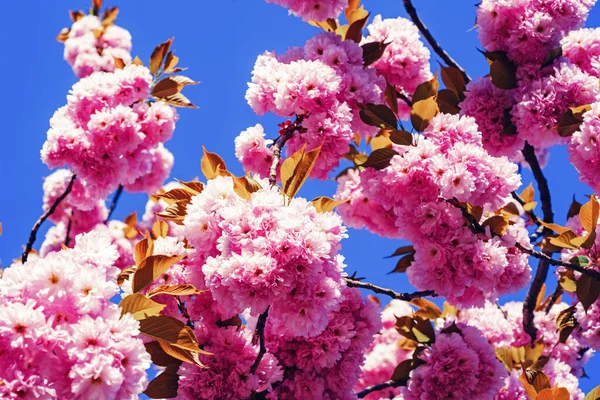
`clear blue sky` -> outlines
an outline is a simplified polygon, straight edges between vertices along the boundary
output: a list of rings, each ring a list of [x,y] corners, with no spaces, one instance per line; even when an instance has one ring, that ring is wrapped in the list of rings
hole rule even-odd
[[[288,46],[301,45],[319,30],[288,14],[284,9],[260,0],[224,0],[214,1],[180,0],[172,2],[153,0],[137,1],[105,0],[106,4],[121,8],[117,23],[131,31],[134,46],[133,53],[146,61],[155,45],[175,35],[174,48],[189,76],[200,81],[200,85],[186,89],[186,94],[201,109],[182,110],[174,137],[166,146],[175,154],[174,178],[189,179],[200,175],[199,163],[203,145],[222,156],[232,171],[242,173],[234,157],[234,139],[243,129],[261,122],[270,137],[276,135],[278,119],[271,116],[257,117],[243,99],[256,57],[266,50],[284,51]],[[50,172],[40,160],[39,152],[46,137],[49,119],[57,108],[65,104],[67,92],[77,79],[62,58],[63,45],[54,40],[61,28],[70,24],[68,9],[87,9],[92,1],[82,0],[29,1],[25,2],[7,0],[2,3],[3,19],[0,28],[3,54],[0,70],[2,78],[0,164],[0,174],[3,192],[0,196],[0,218],[4,231],[0,239],[0,265],[7,267],[13,258],[19,257],[33,224],[42,212],[42,178]],[[487,63],[476,49],[479,45],[476,31],[471,29],[475,20],[475,0],[414,0],[415,4],[423,20],[443,46],[473,76],[486,75]],[[350,230],[350,237],[343,244],[349,272],[357,271],[374,283],[389,286],[399,291],[413,291],[404,275],[385,275],[394,265],[394,261],[382,259],[402,243],[383,239],[364,231]],[[563,148],[553,149],[550,163],[545,171],[549,181],[558,223],[563,222],[573,194],[582,202],[592,190],[579,183],[575,169],[569,163]],[[405,16],[401,0],[362,0],[368,10],[386,17]],[[113,216],[123,218],[135,209],[142,211],[146,200],[145,196],[124,194]],[[335,193],[335,183],[310,181],[299,194],[309,198]],[[581,386],[586,392],[600,382],[600,355],[585,368],[591,379],[582,379]],[[600,6],[592,11],[587,26],[600,26]],[[531,175],[525,170],[523,178],[525,185],[531,181]],[[41,243],[47,224],[40,233],[36,248]],[[523,299],[523,293],[502,300]],[[437,68],[437,60],[432,58],[432,67]]]

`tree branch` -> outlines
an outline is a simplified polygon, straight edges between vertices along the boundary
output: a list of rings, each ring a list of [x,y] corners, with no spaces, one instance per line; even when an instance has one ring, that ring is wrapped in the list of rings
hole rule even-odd
[[[259,341],[259,351],[257,357],[255,361],[251,367],[250,372],[251,374],[255,374],[263,357],[266,352],[266,347],[265,343],[264,332],[269,310],[270,305],[263,313],[261,313],[258,319],[257,325],[255,333],[255,337],[257,334]]]
[[[460,71],[464,78],[467,84],[471,79],[464,69],[443,49],[420,19],[413,5],[411,0],[402,0],[407,13],[411,19],[437,55],[449,66],[453,67]]]
[[[536,252],[531,249],[527,249],[517,243],[517,247],[528,254],[540,259],[536,273],[523,304],[523,325],[525,332],[530,335],[532,346],[535,341],[537,334],[537,329],[534,324],[534,314],[536,302],[541,289],[547,277],[549,265],[561,265],[573,269],[576,267],[583,273],[583,271],[591,272],[593,270],[586,270],[578,266],[570,265],[562,265],[563,263],[553,259],[545,253]],[[540,199],[542,203],[543,221],[547,223],[553,223],[554,214],[552,208],[549,186],[535,153],[535,148],[526,142],[522,152],[523,156],[530,167],[537,183]],[[543,229],[541,233],[545,236],[551,232],[547,229]],[[595,270],[594,272],[600,276]]]
[[[72,213],[70,217],[69,216],[69,221],[67,227],[66,235],[65,238],[64,245],[68,247],[70,243],[70,233],[72,228],[72,224],[73,218]]]
[[[281,151],[286,143],[293,135],[297,131],[302,132],[303,130],[301,124],[306,115],[296,115],[296,120],[292,123],[289,119],[283,123],[279,124],[280,128],[280,136],[275,141],[271,148],[273,149],[273,160],[270,168],[269,181],[271,186],[275,186],[277,179],[277,168],[279,164],[281,156]]]
[[[367,282],[363,282],[359,280],[347,277],[346,276],[345,281],[348,287],[367,289],[376,293],[385,295],[398,300],[409,301],[415,299],[429,296],[433,297],[437,297],[437,295],[434,291],[430,290],[411,293],[399,293],[387,288],[383,288]]]
[[[399,381],[390,380],[379,384],[373,385],[364,389],[356,394],[358,398],[363,398],[372,393],[376,391],[383,390],[389,388],[394,388],[402,386],[406,386],[408,379],[397,380]]]
[[[551,257],[544,253],[525,247],[519,243],[516,243],[515,246],[523,252],[535,258],[542,260],[546,262],[550,265],[557,266],[561,266],[588,276],[597,280],[600,280],[600,272],[593,269],[587,269],[578,265],[551,258]]]
[[[174,296],[176,300],[178,307],[179,311],[186,320],[186,325],[191,328],[194,329],[194,323],[193,323],[185,305],[182,301],[180,297],[181,296]]]
[[[109,220],[115,209],[119,199],[123,191],[123,185],[119,185],[119,186],[112,199],[112,200],[108,215],[103,224],[107,224]]]
[[[26,263],[28,256],[32,249],[34,243],[36,239],[38,230],[46,219],[55,212],[56,209],[72,190],[74,182],[76,178],[76,174],[73,174],[69,183],[64,192],[57,198],[49,209],[37,220],[32,229],[25,249],[22,255],[21,261],[24,265]]]

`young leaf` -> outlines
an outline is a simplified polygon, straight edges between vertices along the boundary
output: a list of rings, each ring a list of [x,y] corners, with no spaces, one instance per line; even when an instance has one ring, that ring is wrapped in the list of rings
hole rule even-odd
[[[152,380],[144,392],[145,395],[152,399],[160,399],[173,398],[177,397],[178,391],[178,385],[179,377],[178,373],[179,365],[172,366],[169,366]]]
[[[106,9],[104,13],[103,12],[102,25],[103,27],[107,27],[113,24],[116,20],[119,10],[117,7],[111,7],[113,8]]]
[[[580,221],[583,227],[586,231],[590,233],[595,231],[597,225],[600,212],[600,205],[595,195],[592,195],[587,203],[582,206],[579,213]]]
[[[182,257],[178,256],[157,255],[147,257],[141,262],[134,275],[132,284],[134,293],[138,292],[146,286],[153,282],[161,275],[173,265],[179,261]]]
[[[166,367],[170,365],[176,365],[177,367],[181,365],[182,361],[170,356],[165,352],[157,341],[154,341],[145,343],[146,350],[151,356],[152,363],[158,366]]]
[[[394,273],[404,273],[411,265],[414,260],[415,253],[414,251],[410,253],[409,253],[401,258],[397,263],[394,269],[388,273],[388,275]]]
[[[600,399],[600,386],[598,386],[593,389],[585,396],[584,400],[596,400]]]
[[[573,194],[573,199],[568,211],[567,215],[567,219],[571,218],[574,216],[578,215],[582,206],[583,205],[576,200],[574,195]]]
[[[577,249],[578,247],[573,245],[570,241],[574,239],[578,236],[570,229],[560,234],[558,237],[553,237],[548,239],[549,243],[560,248]]]
[[[384,42],[371,42],[362,45],[361,47],[363,51],[363,64],[365,67],[370,65],[376,62],[382,56],[384,52],[387,47],[391,42],[386,43]]]
[[[293,198],[299,190],[310,174],[318,156],[320,154],[321,146],[307,152],[304,152],[304,146],[291,157],[291,161],[286,165],[289,159],[286,159],[282,165],[281,170],[281,175],[283,191],[289,198]],[[290,176],[289,172],[293,168],[293,171]],[[284,173],[284,166],[285,168],[285,176]]]
[[[386,128],[397,129],[397,117],[391,109],[385,105],[368,103],[369,104],[358,104],[360,110],[359,115],[362,121],[367,125],[382,128]]]
[[[153,237],[157,238],[161,237],[164,238],[168,236],[168,232],[169,228],[168,224],[164,221],[157,219],[157,220],[153,225],[151,229],[151,234],[152,232]]]
[[[187,211],[187,207],[188,201],[177,201],[166,208],[163,212],[159,212],[155,213],[155,215],[165,220],[174,222],[179,225],[183,225],[183,221],[186,215]]]
[[[158,316],[167,305],[158,303],[139,293],[134,293],[127,296],[121,301],[119,305],[122,309],[122,315],[129,313],[137,320],[141,320],[151,316]]]
[[[193,196],[198,194],[202,192],[204,188],[204,185],[200,182],[196,180],[187,182],[182,181],[178,181],[184,188],[186,190],[192,194]]]
[[[386,88],[384,94],[386,101],[387,104],[394,113],[394,114],[398,115],[398,100],[396,88],[393,86],[386,80]]]
[[[183,76],[170,76],[163,79],[156,84],[152,90],[151,95],[157,98],[168,98],[177,94],[180,93],[183,88],[188,85],[195,85],[199,83],[187,77]]]
[[[170,38],[170,39],[163,43],[157,46],[153,51],[151,55],[150,62],[150,71],[152,75],[155,75],[158,71],[165,58],[168,53],[174,38]]]
[[[129,276],[135,272],[136,268],[136,266],[132,266],[126,268],[121,271],[117,277],[117,283],[120,287],[124,282],[124,281],[129,279]]]
[[[125,67],[125,63],[123,59],[121,58],[115,57],[113,56],[114,63],[116,68],[119,69],[124,69]]]
[[[565,388],[561,387],[555,387],[551,388],[548,388],[541,391],[537,394],[536,400],[570,400],[571,398],[569,391]]]
[[[345,40],[351,40],[356,43],[360,43],[362,39],[362,32],[368,21],[369,14],[368,14],[362,18],[355,21],[351,22],[349,27],[345,35]]]
[[[411,146],[413,145],[413,137],[411,133],[407,131],[403,130],[393,130],[389,132],[389,138],[393,144]]]
[[[141,265],[142,261],[147,257],[151,256],[153,254],[154,244],[152,238],[147,235],[145,238],[137,242],[134,247],[134,258],[137,266]]]
[[[464,93],[466,86],[465,80],[463,75],[457,68],[453,67],[447,67],[440,64],[442,80],[446,87],[451,92],[456,95],[457,99],[462,100],[464,99]]]
[[[440,112],[448,114],[455,115],[459,114],[460,110],[459,104],[460,102],[459,98],[451,91],[447,89],[444,89],[438,92],[437,101],[438,106],[440,110]]]
[[[185,187],[183,188],[176,188],[164,193],[155,195],[159,198],[165,201],[169,205],[179,201],[190,201],[194,195],[199,193],[193,193]]]
[[[490,79],[495,86],[501,89],[513,89],[517,87],[516,66],[508,57],[506,53],[497,51],[498,52],[488,52],[484,53],[488,59],[488,61],[491,61],[490,68]]]
[[[198,108],[198,107],[191,103],[191,102],[187,97],[180,93],[179,93],[163,98],[157,98],[157,100],[161,101],[174,106],[177,107],[194,108]]]
[[[154,289],[148,293],[148,297],[152,297],[156,295],[163,294],[167,294],[175,296],[189,296],[199,294],[205,291],[196,289],[193,285],[189,284],[180,284],[178,285],[162,285]]]
[[[570,107],[562,116],[559,121],[556,129],[558,134],[562,137],[570,137],[574,133],[578,131],[583,120],[583,114],[591,109],[591,105],[585,105],[577,107]]]
[[[345,200],[341,201],[332,199],[324,196],[320,196],[312,200],[312,203],[317,212],[329,212],[333,211],[335,207],[341,204],[348,202],[350,200]]]
[[[136,56],[132,62],[133,65],[142,66],[144,65],[141,59],[137,56]]]
[[[431,80],[424,82],[418,85],[413,94],[412,99],[413,103],[433,97],[437,97],[439,86],[437,71],[434,76]]]
[[[389,256],[383,257],[386,258],[391,258],[410,253],[415,253],[414,246],[410,245],[408,246],[404,246],[397,248],[393,254]]]
[[[68,28],[63,28],[59,33],[56,38],[57,41],[61,43],[64,43],[69,37],[70,29]]]
[[[486,227],[489,226],[491,231],[496,234],[500,236],[504,235],[509,225],[508,221],[504,217],[500,215],[496,215],[491,217],[482,223],[482,227]]]
[[[520,196],[525,203],[529,203],[534,201],[535,193],[532,183],[530,183],[520,194]]]
[[[361,165],[366,168],[369,167],[375,168],[377,170],[381,170],[385,168],[389,165],[392,158],[398,154],[394,150],[387,148],[383,148],[374,151],[369,155],[366,161]]]
[[[420,309],[414,314],[421,317],[424,319],[434,320],[438,318],[442,315],[442,312],[436,304],[426,299],[422,298],[417,298],[410,301],[411,304],[416,306]]]
[[[577,281],[577,297],[581,303],[584,308],[586,312],[592,304],[596,302],[596,301],[600,295],[600,282],[589,276],[585,275],[581,275]]]
[[[133,213],[127,216],[123,222],[124,222],[125,226],[123,229],[124,234],[127,239],[131,239],[135,238],[138,234],[137,225],[137,212],[134,211]]]
[[[419,132],[423,132],[429,124],[429,121],[439,113],[439,107],[436,100],[432,97],[426,99],[418,101],[414,103],[411,109],[411,122],[414,128]]]
[[[220,171],[226,171],[227,169],[225,163],[221,157],[215,153],[208,152],[204,146],[203,147],[204,153],[201,162],[201,169],[206,179],[210,180],[215,178],[220,175]]]

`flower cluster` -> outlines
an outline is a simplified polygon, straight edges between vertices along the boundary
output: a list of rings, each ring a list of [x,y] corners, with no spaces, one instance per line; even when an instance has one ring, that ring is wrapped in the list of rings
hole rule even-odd
[[[336,18],[342,11],[347,4],[347,0],[265,0],[269,3],[273,3],[289,9],[290,14],[300,17],[305,21],[314,20],[319,21],[323,21],[329,18]]]
[[[43,258],[32,256],[26,264],[14,264],[5,270],[0,281],[0,349],[0,364],[4,370],[0,392],[3,398],[111,398],[134,399],[144,390],[147,383],[146,369],[150,366],[150,359],[141,340],[135,337],[139,334],[138,324],[131,315],[121,315],[121,310],[109,300],[119,291],[115,279],[119,270],[113,266],[118,254],[109,237],[99,232],[77,236],[75,248],[52,253]]]
[[[75,21],[69,31],[68,36],[64,42],[64,58],[72,68],[78,78],[84,78],[97,71],[111,72],[115,70],[114,58],[120,58],[126,63],[131,62],[131,57],[132,39],[130,33],[125,29],[112,24],[104,26],[102,21],[95,15],[86,15]]]
[[[516,166],[503,157],[491,157],[482,147],[481,137],[473,118],[440,114],[433,119],[416,146],[396,146],[398,154],[392,158],[389,166],[379,171],[367,167],[360,175],[360,187],[369,202],[376,201],[393,214],[397,232],[413,243],[416,252],[415,261],[407,271],[410,282],[420,290],[434,290],[454,304],[473,305],[523,287],[529,279],[528,257],[515,247],[515,241],[527,246],[529,242],[527,231],[519,225],[510,225],[503,237],[487,234],[474,235],[459,209],[447,200],[469,203],[493,212],[504,205],[511,192],[519,186],[520,179],[516,172]]]
[[[273,150],[267,147],[273,144],[273,140],[265,140],[265,134],[263,126],[259,124],[249,128],[241,133],[235,140],[235,155],[246,171],[251,171],[263,177],[268,177],[273,160]]]
[[[559,46],[561,40],[566,33],[583,25],[596,0],[568,0],[562,1],[530,0],[508,1],[484,0],[479,3],[477,11],[477,24],[479,28],[479,38],[485,49],[489,51],[505,51],[512,60],[519,64],[535,63],[539,65],[546,59],[550,51]]]
[[[584,72],[596,77],[600,76],[600,28],[585,28],[570,32],[561,42],[563,54],[569,61],[580,68]]]
[[[458,322],[456,331],[445,332],[441,331],[436,337],[435,343],[422,352],[418,357],[427,363],[412,371],[408,386],[403,392],[403,399],[409,400],[443,398],[450,399],[460,399],[464,398],[477,399],[491,398],[501,387],[506,373],[502,365],[497,359],[493,349],[478,329]]]
[[[161,145],[171,138],[178,115],[173,108],[161,102],[145,103],[149,95],[152,78],[148,69],[142,66],[130,65],[113,73],[98,72],[77,82],[72,88],[67,105],[57,110],[50,122],[51,127],[41,153],[43,161],[51,168],[69,165],[85,189],[86,196],[75,196],[71,201],[72,205],[82,210],[90,210],[102,199],[122,185],[129,191],[143,191],[150,192],[158,190],[169,173],[174,157]]]
[[[360,366],[364,360],[364,353],[371,343],[374,335],[381,327],[377,304],[362,298],[358,290],[345,287],[342,291],[343,300],[337,309],[329,313],[327,326],[320,334],[308,338],[298,337],[294,338],[281,335],[281,331],[277,324],[267,324],[267,347],[277,358],[284,369],[285,380],[267,398],[274,399],[296,399],[301,400],[324,399],[354,399],[353,388],[360,376]]]
[[[591,105],[591,109],[583,114],[583,121],[579,128],[579,130],[572,135],[570,143],[568,147],[570,161],[576,167],[579,172],[580,180],[586,183],[597,193],[600,191],[600,178],[597,173],[600,167],[600,103],[596,102]]]
[[[368,27],[369,35],[362,41],[366,43],[375,42],[382,42],[389,43],[382,56],[372,65],[392,86],[410,96],[419,84],[432,78],[429,61],[430,55],[429,51],[421,41],[418,29],[412,22],[404,18],[399,17],[395,19],[384,19],[378,14]],[[400,109],[399,116],[404,119],[409,116],[410,111],[404,101],[399,100]]]
[[[326,179],[329,172],[338,165],[339,161],[348,150],[354,132],[366,136],[376,134],[378,129],[365,125],[359,118],[359,103],[382,103],[385,80],[373,69],[363,67],[362,50],[354,41],[344,40],[334,33],[321,33],[308,41],[303,48],[293,48],[281,57],[271,53],[265,53],[258,58],[253,71],[253,77],[246,95],[248,102],[255,112],[260,115],[270,112],[286,118],[293,115],[302,118],[302,132],[298,132],[288,141],[287,151],[290,155],[306,144],[306,151],[321,146],[320,156],[310,175],[319,179]],[[253,147],[245,144],[242,148],[248,151]],[[238,154],[238,158],[249,157],[250,155]]]
[[[183,222],[185,236],[197,253],[206,257],[206,263],[200,268],[207,287],[222,308],[230,315],[238,314],[248,307],[254,317],[269,308],[270,322],[282,334],[297,336],[315,336],[324,330],[328,323],[327,312],[335,309],[341,299],[341,272],[344,266],[342,256],[338,254],[341,239],[346,236],[340,217],[333,213],[318,213],[310,202],[299,198],[290,199],[287,207],[277,188],[271,188],[267,181],[260,181],[263,188],[252,194],[248,201],[235,194],[232,178],[221,176],[209,181],[201,193],[193,197],[187,208],[187,214]]]
[[[397,366],[402,362],[411,358],[413,353],[412,349],[400,346],[400,343],[403,338],[394,327],[398,318],[405,316],[409,316],[413,314],[413,310],[408,302],[397,300],[392,300],[382,312],[381,317],[383,326],[380,332],[375,336],[374,341],[371,345],[366,354],[364,364],[361,369],[362,371],[361,377],[355,388],[358,392],[368,387],[389,380]],[[400,393],[400,388],[389,388],[369,395],[364,399],[371,400],[375,400],[381,398],[390,398],[396,394]]]

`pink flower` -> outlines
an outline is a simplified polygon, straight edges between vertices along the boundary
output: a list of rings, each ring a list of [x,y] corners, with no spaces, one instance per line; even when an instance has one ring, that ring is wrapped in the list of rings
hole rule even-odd
[[[323,21],[329,18],[336,18],[347,4],[344,0],[267,0],[267,3],[273,3],[289,9],[290,14],[300,17],[305,21],[314,20],[319,21]]]

